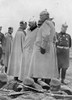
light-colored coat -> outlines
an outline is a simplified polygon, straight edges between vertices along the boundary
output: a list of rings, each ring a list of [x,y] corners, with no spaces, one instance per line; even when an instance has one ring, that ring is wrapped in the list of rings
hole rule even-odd
[[[23,50],[23,46],[25,39],[25,35],[23,30],[21,29],[19,29],[16,34],[14,39],[13,44],[11,55],[9,63],[9,64],[8,68],[9,66],[8,71],[8,75],[14,76],[15,77],[19,77],[20,76],[20,72],[22,59]]]
[[[34,47],[32,56],[30,64],[29,75],[29,77],[44,78],[51,78],[58,77],[58,70],[56,56],[56,51],[55,46],[53,42],[53,40],[55,33],[55,29],[53,23],[50,21],[48,21],[46,20],[39,29],[37,35],[36,41]],[[45,54],[41,54],[40,49],[40,47],[42,47],[46,49],[46,53]]]
[[[7,34],[6,32],[5,39],[4,52],[5,53],[4,58],[4,64],[7,68],[8,66],[9,60],[11,52],[13,40],[12,34],[11,36],[8,32]]]
[[[28,74],[30,63],[32,53],[33,49],[34,43],[36,39],[38,29],[37,28],[32,31],[28,30],[27,33],[27,34],[24,45],[23,53],[22,60],[21,71],[20,80],[22,80],[23,82],[24,78],[25,78],[29,75]]]

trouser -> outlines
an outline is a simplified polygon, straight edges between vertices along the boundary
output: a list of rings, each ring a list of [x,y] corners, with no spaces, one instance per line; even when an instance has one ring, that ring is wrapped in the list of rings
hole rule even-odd
[[[2,52],[2,47],[0,47],[0,59],[1,61],[3,50]]]
[[[5,65],[5,73],[7,73],[7,67]]]
[[[66,75],[66,72],[67,68],[58,68],[59,74],[59,76],[61,71],[61,80],[64,80]]]

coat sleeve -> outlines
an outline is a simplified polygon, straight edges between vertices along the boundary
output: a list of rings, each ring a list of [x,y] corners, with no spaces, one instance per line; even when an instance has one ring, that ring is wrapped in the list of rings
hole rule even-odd
[[[46,19],[46,23],[50,28],[51,29],[50,32],[52,37],[54,37],[56,33],[55,30],[54,24],[50,21],[47,21]]]
[[[40,27],[37,33],[37,36],[35,44],[40,47],[41,46],[42,38],[42,29]]]
[[[69,34],[69,49],[71,46],[71,36]]]
[[[25,35],[21,35],[21,49],[23,53],[23,47],[25,40]],[[23,34],[24,34],[24,33],[23,32]]]

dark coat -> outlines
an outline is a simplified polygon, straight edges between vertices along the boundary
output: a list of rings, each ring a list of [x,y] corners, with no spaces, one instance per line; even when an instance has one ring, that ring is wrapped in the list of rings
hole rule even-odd
[[[57,46],[57,53],[58,65],[59,68],[68,68],[69,66],[69,49],[59,48],[58,46],[63,47],[69,47],[70,49],[71,45],[71,36],[69,34],[60,32],[57,36],[57,40],[58,40],[56,44]]]

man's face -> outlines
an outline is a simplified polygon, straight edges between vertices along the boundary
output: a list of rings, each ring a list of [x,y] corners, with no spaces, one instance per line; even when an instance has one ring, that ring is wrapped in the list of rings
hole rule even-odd
[[[61,30],[63,33],[66,33],[67,29],[66,27],[62,27]]]
[[[36,25],[36,23],[34,22],[29,22],[29,27],[32,28],[30,27],[35,27]]]
[[[8,31],[11,35],[13,32],[13,28],[11,29],[9,29]]]
[[[29,27],[32,27],[33,25],[33,23],[31,22],[29,22]]]
[[[48,17],[47,15],[40,15],[40,20],[44,22]]]
[[[22,26],[24,31],[27,27],[27,23],[24,23]]]

